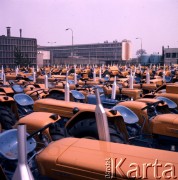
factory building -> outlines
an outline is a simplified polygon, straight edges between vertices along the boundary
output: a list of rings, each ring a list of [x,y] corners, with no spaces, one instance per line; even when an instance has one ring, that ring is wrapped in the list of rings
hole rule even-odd
[[[64,46],[38,46],[38,53],[42,52],[43,51],[49,51],[50,53],[50,63],[51,65],[56,64],[109,64],[118,63],[124,60],[131,60],[131,42],[126,40],[124,40],[121,42],[115,41],[111,42],[105,41],[104,43],[84,44],[69,46],[70,45]],[[45,58],[43,63],[45,65],[46,61]]]
[[[34,66],[36,65],[37,55],[37,40],[34,38],[26,38],[22,37],[22,29],[20,29],[20,32],[19,37],[15,37],[11,36],[11,28],[9,27],[7,27],[7,35],[1,35],[0,38],[0,65],[3,65],[7,67],[14,68],[19,62],[21,66],[22,65],[27,65]]]

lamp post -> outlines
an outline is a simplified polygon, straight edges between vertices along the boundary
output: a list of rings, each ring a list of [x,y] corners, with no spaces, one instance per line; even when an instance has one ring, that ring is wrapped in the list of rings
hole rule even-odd
[[[66,31],[70,30],[72,33],[72,60],[73,58],[73,30],[71,28],[67,28]]]
[[[51,66],[53,62],[53,50],[50,51],[51,55],[50,54],[51,58],[51,64],[50,62]],[[53,44],[57,43],[55,42],[46,42],[49,44],[52,46],[53,46]]]
[[[143,55],[142,46],[142,38],[138,37],[135,39],[140,39],[141,47],[141,58],[139,59],[142,59],[142,53]]]
[[[55,43],[57,42],[48,42],[51,46]]]

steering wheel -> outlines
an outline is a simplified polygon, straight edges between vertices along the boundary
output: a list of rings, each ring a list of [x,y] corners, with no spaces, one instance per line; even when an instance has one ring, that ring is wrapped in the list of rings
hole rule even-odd
[[[146,106],[140,110],[144,110],[149,108],[150,107],[154,107],[152,106],[156,107],[158,104],[162,103],[160,104],[164,104],[164,101],[163,100],[159,100],[159,101],[152,103],[147,103],[147,106]]]
[[[162,104],[164,104],[164,101],[161,100],[153,103],[147,103],[147,106],[141,109],[142,110],[148,109],[147,110],[147,112],[149,120],[152,120],[156,115],[157,117],[158,113],[156,109],[156,106],[161,103]]]

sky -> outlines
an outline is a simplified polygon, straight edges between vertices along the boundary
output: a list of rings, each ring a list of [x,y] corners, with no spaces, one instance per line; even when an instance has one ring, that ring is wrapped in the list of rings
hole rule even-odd
[[[157,53],[161,53],[162,46],[168,47],[178,48],[178,0],[0,0],[0,35],[6,35],[6,27],[11,26],[11,36],[19,36],[19,29],[22,28],[22,37],[36,38],[38,45],[42,45],[46,46],[51,45],[72,45],[72,31],[66,31],[66,28],[70,28],[73,30],[74,44],[79,44],[102,43],[105,41],[112,42],[116,40],[120,42],[125,39],[132,41],[132,55],[135,56],[137,50],[141,48],[141,39],[142,41],[142,48],[145,49],[148,54]]]

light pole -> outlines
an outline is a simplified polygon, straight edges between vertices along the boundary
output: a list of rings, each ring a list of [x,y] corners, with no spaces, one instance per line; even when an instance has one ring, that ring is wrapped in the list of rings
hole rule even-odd
[[[51,61],[50,65],[52,65],[53,61],[53,50],[51,48],[50,54],[51,52],[50,57],[51,55]],[[46,42],[49,44],[52,46],[53,46],[53,44],[57,43],[55,42]]]
[[[72,60],[73,58],[73,30],[71,28],[67,28],[66,31],[70,30],[72,33]]]
[[[142,38],[138,37],[135,39],[140,39],[141,47],[141,58],[139,59],[142,59],[143,50],[142,47]]]
[[[57,42],[48,42],[51,46],[55,43]]]

